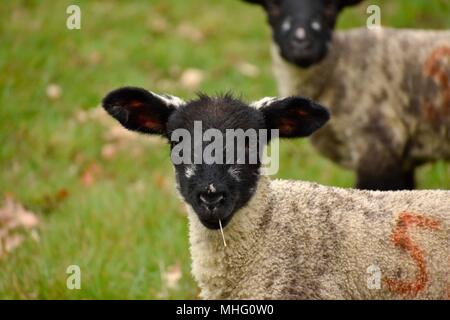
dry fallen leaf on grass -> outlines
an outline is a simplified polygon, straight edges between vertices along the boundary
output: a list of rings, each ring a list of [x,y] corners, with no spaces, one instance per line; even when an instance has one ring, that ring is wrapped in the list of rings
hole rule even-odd
[[[114,142],[125,141],[134,141],[139,139],[139,134],[136,133],[126,129],[119,125],[113,124],[106,133],[104,138],[108,141]]]
[[[49,84],[46,89],[46,93],[47,97],[51,100],[57,100],[61,97],[62,93],[62,90],[60,86],[56,84]]]
[[[154,135],[141,135],[123,128],[121,125],[114,123],[105,134],[104,138],[107,142],[102,148],[101,152],[104,159],[109,160],[113,159],[119,151],[125,151],[129,154],[135,156],[139,156],[146,150],[146,146],[150,144],[164,145],[165,143],[164,139],[158,136]]]
[[[80,124],[93,123],[102,125],[106,130],[104,136],[105,143],[101,150],[101,155],[104,160],[112,160],[119,152],[123,151],[134,156],[139,156],[145,149],[146,145],[151,144],[165,145],[164,139],[158,136],[152,135],[141,135],[124,128],[115,120],[100,106],[87,110],[77,111],[74,115],[75,120]],[[88,184],[91,178],[88,172],[85,177]]]
[[[161,279],[161,291],[156,295],[160,299],[167,299],[169,296],[169,290],[173,290],[178,288],[178,284],[182,277],[181,265],[179,261],[174,264],[175,265],[170,266],[166,269],[163,262],[159,260],[159,267]]]
[[[181,37],[196,43],[200,43],[204,41],[205,40],[205,36],[204,32],[200,29],[188,23],[181,23],[177,28],[177,32]]]
[[[164,189],[167,184],[167,176],[161,174],[157,172],[155,172],[153,176],[153,180],[154,184],[159,188],[157,189]]]
[[[89,121],[94,121],[106,126],[110,126],[114,124],[114,119],[111,118],[100,105],[93,108],[86,110],[80,110],[76,112],[74,116],[77,121],[81,123],[85,123]]]
[[[32,212],[27,210],[10,195],[6,195],[2,207],[0,207],[0,258],[5,257],[3,256],[17,248],[25,239],[25,234],[30,233],[33,239],[38,240],[39,238],[35,229],[39,226],[39,218]]]
[[[93,162],[94,163],[89,164],[83,171],[80,176],[81,182],[85,187],[91,187],[97,180],[101,174],[102,173],[102,169],[97,163]]]
[[[151,18],[149,22],[149,28],[150,28],[152,32],[160,34],[164,33],[169,30],[168,29],[169,24],[165,18],[161,16],[154,16],[156,17],[151,17]]]
[[[3,247],[6,253],[11,252],[15,249],[20,246],[24,239],[22,235],[18,234],[12,234],[5,238],[3,242]]]
[[[113,158],[114,158],[117,153],[118,149],[118,145],[117,144],[109,143],[103,146],[101,150],[101,154],[104,159],[109,160]]]
[[[167,194],[167,196],[176,196],[177,194],[176,188],[174,184],[172,183],[173,177],[169,175],[165,175],[157,172],[152,173],[152,177],[151,181],[152,185],[157,187],[157,189]]]
[[[93,65],[97,65],[98,64],[102,61],[103,57],[101,53],[97,51],[94,51],[89,54],[88,59],[89,63]]]
[[[69,191],[65,188],[61,188],[55,192],[48,193],[41,197],[38,202],[39,207],[41,212],[43,213],[47,213],[51,212],[65,200],[69,195]]]
[[[188,68],[181,74],[180,81],[181,85],[185,88],[190,90],[194,90],[198,89],[201,83],[203,82],[204,78],[204,72],[201,70],[193,68]]]
[[[31,229],[37,226],[39,222],[38,219],[35,214],[32,213],[25,210],[21,210],[17,215],[17,219],[20,224],[25,228],[27,229]]]
[[[176,289],[178,286],[179,281],[181,280],[182,276],[181,266],[179,262],[175,263],[177,264],[168,267],[165,271],[163,275],[163,278],[165,282],[166,287],[169,289]]]
[[[155,82],[155,86],[159,88],[160,92],[171,92],[173,91],[179,86],[176,80],[170,79],[160,79]],[[178,79],[178,77],[174,77],[174,79]]]
[[[139,194],[142,194],[147,191],[147,189],[146,182],[143,180],[136,180],[131,186],[132,190]]]
[[[241,62],[236,65],[237,69],[242,75],[253,78],[257,77],[260,73],[260,71],[258,67],[248,62]]]

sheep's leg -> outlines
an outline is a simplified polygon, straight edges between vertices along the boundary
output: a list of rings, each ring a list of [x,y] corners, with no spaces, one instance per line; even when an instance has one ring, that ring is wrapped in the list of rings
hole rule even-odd
[[[411,190],[415,188],[415,181],[414,168],[406,170],[400,165],[392,165],[385,167],[381,170],[377,170],[376,168],[362,168],[357,171],[357,179],[356,188],[360,189],[375,190]]]

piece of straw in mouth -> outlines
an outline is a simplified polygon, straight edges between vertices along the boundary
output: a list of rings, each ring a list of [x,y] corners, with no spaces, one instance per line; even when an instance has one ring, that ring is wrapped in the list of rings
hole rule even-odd
[[[224,246],[227,247],[227,246],[224,235],[222,226],[221,221],[219,218],[219,224],[221,233],[223,240]]]

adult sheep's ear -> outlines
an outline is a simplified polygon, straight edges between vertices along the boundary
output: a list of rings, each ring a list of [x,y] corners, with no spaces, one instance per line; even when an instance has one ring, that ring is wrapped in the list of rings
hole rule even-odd
[[[106,95],[102,102],[102,106],[108,113],[122,124],[127,129],[144,133],[166,135],[166,124],[171,113],[177,108],[186,103],[177,97],[166,95],[160,95],[153,93],[141,88],[131,87],[124,87],[115,90]]]
[[[254,107],[263,112],[267,129],[279,129],[279,137],[284,137],[291,138],[308,136],[320,128],[329,120],[330,116],[329,111],[324,107],[308,99],[301,97],[288,97],[283,99],[273,98],[265,98],[250,104]]]

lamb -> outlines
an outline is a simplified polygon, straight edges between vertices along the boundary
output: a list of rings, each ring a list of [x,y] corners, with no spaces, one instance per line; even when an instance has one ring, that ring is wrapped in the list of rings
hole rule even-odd
[[[303,181],[273,180],[261,173],[263,146],[278,136],[287,138],[306,137],[324,125],[330,117],[326,108],[310,100],[300,97],[262,99],[249,105],[229,95],[214,97],[204,95],[187,102],[173,96],[156,94],[139,88],[125,87],[110,92],[103,100],[102,104],[106,111],[126,128],[143,133],[161,135],[169,141],[178,190],[188,209],[190,251],[192,259],[192,273],[201,290],[200,296],[206,299],[450,299],[450,191],[374,191],[334,188]],[[236,138],[227,130],[234,130],[245,137],[244,142],[233,148],[228,159],[228,140]],[[227,139],[227,158],[216,149],[213,153],[210,144]],[[200,123],[203,135],[200,141],[190,141]],[[207,162],[209,154],[214,154],[215,162]],[[252,153],[257,153],[256,161],[250,162]],[[251,132],[263,133],[254,139]]]
[[[337,15],[345,6],[355,4],[361,1],[283,0],[276,3],[270,0],[252,0],[263,5],[268,14],[273,34],[272,54],[273,68],[280,96],[301,95],[310,97],[329,107],[333,117],[323,130],[312,136],[312,143],[321,153],[339,165],[356,172],[357,178],[356,187],[361,189],[384,190],[415,189],[414,169],[425,163],[440,160],[450,160],[450,31],[432,31],[380,28],[371,30],[364,28],[332,33]]]

